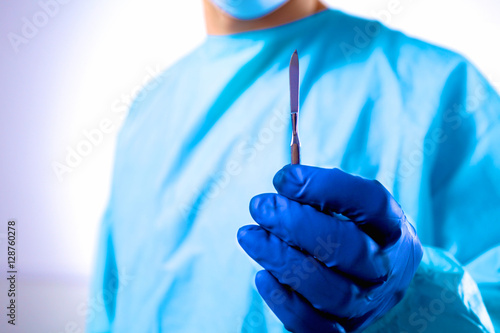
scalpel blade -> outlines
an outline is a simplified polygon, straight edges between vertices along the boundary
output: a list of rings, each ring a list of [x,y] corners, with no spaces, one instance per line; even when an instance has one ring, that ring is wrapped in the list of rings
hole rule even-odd
[[[299,69],[298,54],[296,49],[292,56],[290,62],[289,71],[290,93],[291,112],[294,113],[298,112],[299,92]]]

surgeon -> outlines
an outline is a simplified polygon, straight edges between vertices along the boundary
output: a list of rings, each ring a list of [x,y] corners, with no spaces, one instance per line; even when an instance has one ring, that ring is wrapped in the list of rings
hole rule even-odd
[[[204,0],[207,37],[201,45],[162,74],[141,92],[133,103],[118,138],[111,195],[101,226],[96,263],[88,306],[87,332],[227,332],[262,333],[293,332],[492,332],[500,327],[500,97],[477,69],[461,56],[389,29],[378,22],[354,17],[326,7],[317,0]],[[300,65],[300,103],[301,165],[290,165],[290,117],[288,66],[292,51],[298,50]]]

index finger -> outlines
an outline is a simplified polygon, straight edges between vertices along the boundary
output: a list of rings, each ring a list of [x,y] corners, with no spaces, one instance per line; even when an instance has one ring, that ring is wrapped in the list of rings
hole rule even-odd
[[[292,200],[318,207],[321,210],[341,214],[347,217],[379,244],[383,246],[391,244],[399,239],[401,232],[401,225],[405,218],[402,209],[392,196],[378,181],[367,179],[344,172],[337,168],[327,169],[303,165],[286,165],[274,176],[273,183],[278,193]]]

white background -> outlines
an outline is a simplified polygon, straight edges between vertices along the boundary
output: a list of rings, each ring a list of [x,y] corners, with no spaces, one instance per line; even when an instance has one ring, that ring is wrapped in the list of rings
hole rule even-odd
[[[39,311],[51,298],[62,297],[50,316],[32,317],[31,322],[40,322],[37,331],[63,332],[67,324],[74,320],[80,326],[84,319],[75,309],[84,299],[93,261],[97,227],[108,197],[115,139],[124,112],[113,112],[115,106],[130,98],[144,82],[198,45],[204,39],[204,26],[201,0],[163,1],[144,0],[70,1],[55,8],[53,14],[25,44],[19,45],[17,52],[8,40],[9,33],[21,34],[25,19],[33,21],[42,8],[38,1],[18,0],[0,3],[0,217],[1,225],[10,218],[17,219],[19,226],[19,263],[24,286],[24,309],[19,318],[27,324],[30,311]],[[358,15],[377,18],[388,25],[420,38],[458,51],[474,62],[495,87],[500,91],[500,50],[498,34],[500,30],[500,2],[493,0],[347,0],[333,1],[324,1],[331,6]],[[71,172],[63,175],[61,181],[53,170],[53,162],[65,163],[68,148],[75,149],[85,138],[83,132],[97,128],[103,119],[109,119],[114,127]],[[5,231],[0,229],[0,242],[5,240]]]

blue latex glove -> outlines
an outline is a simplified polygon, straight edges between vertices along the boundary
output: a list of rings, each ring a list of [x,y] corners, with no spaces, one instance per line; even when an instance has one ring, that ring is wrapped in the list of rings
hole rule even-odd
[[[407,220],[400,206],[386,189],[377,181],[354,176],[337,169],[325,169],[301,165],[287,165],[275,175],[273,182],[278,194],[263,194],[255,196],[250,203],[250,214],[259,225],[250,225],[240,228],[238,235],[239,243],[246,252],[265,269],[256,274],[256,285],[262,297],[288,330],[292,332],[336,332],[353,331],[364,328],[399,302],[412,279],[422,257],[422,248],[413,227]]]

